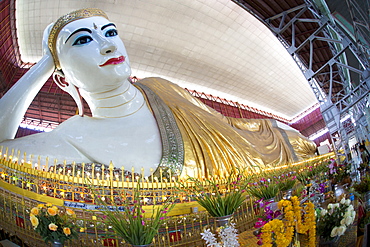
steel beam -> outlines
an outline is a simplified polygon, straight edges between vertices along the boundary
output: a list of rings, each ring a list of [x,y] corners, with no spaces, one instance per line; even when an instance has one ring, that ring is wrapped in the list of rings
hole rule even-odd
[[[368,44],[360,43],[353,41],[337,27],[328,11],[319,10],[315,5],[313,0],[306,0],[304,4],[277,14],[264,20],[259,19],[272,31],[291,55],[303,73],[321,106],[321,111],[329,131],[335,151],[343,150],[347,158],[350,154],[349,139],[349,135],[353,135],[348,128],[346,129],[341,120],[344,116],[351,115],[351,119],[355,121],[354,125],[361,126],[360,128],[355,128],[356,136],[360,136],[369,140],[369,119],[370,67],[369,55],[370,53]],[[317,41],[326,43],[332,52],[332,56],[318,69],[313,69],[315,48],[313,44]],[[314,23],[317,28],[304,40],[297,38],[297,24],[301,22],[309,22]],[[350,51],[357,60],[361,68],[351,66],[347,62],[347,55]],[[308,61],[301,61],[300,51],[304,48],[309,49],[309,56]],[[355,29],[360,30],[364,22],[354,16]],[[353,17],[355,12],[360,10],[354,5],[354,0],[346,0],[351,7]],[[350,77],[351,73],[359,74],[360,81],[353,84]],[[241,0],[233,0],[240,6],[250,12],[254,11],[246,7]],[[285,40],[283,33],[289,30],[291,33],[290,40]],[[365,25],[368,31],[369,21]],[[303,16],[313,16],[313,18],[307,18]],[[358,31],[356,37],[361,37]],[[341,90],[336,89],[340,86]],[[290,19],[287,18],[289,13]],[[367,117],[367,121],[363,120]]]

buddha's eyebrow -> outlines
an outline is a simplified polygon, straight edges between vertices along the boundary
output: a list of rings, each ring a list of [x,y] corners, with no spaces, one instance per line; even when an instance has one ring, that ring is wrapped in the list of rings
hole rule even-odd
[[[109,23],[101,27],[101,31],[102,30],[110,26],[112,26],[116,27],[117,26],[113,23]]]
[[[70,37],[79,32],[84,31],[91,33],[93,32],[89,29],[87,28],[81,28],[79,29],[78,29],[71,33],[66,40],[65,43],[69,40]]]

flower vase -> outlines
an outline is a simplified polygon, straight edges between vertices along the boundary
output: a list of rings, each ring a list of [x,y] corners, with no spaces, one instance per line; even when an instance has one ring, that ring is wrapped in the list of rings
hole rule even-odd
[[[54,240],[51,244],[52,247],[63,247],[63,245],[60,241],[56,240]]]
[[[287,189],[289,190],[283,191],[283,197],[281,197],[285,200],[290,200],[292,196],[292,189]]]
[[[277,204],[279,203],[277,202],[276,201],[275,197],[268,199],[265,201],[269,204],[268,205],[272,211],[276,211],[278,208]]]
[[[232,213],[231,215],[222,216],[218,217],[215,217],[216,226],[219,227],[224,226],[228,224],[229,224],[230,221],[232,217]]]

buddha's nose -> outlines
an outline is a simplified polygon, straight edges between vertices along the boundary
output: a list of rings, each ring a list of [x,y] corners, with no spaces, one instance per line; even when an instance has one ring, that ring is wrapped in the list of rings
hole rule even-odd
[[[117,48],[114,42],[107,40],[105,41],[103,41],[101,48],[101,54],[104,55],[115,52]]]

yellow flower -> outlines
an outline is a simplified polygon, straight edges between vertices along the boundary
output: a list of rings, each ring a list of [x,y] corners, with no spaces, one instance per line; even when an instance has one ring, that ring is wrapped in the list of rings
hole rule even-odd
[[[80,232],[84,232],[85,230],[85,228],[80,228]]]
[[[30,218],[31,223],[34,228],[37,228],[38,224],[39,226],[39,221],[37,217],[33,215],[31,215]]]
[[[57,214],[58,210],[58,208],[54,206],[47,209],[47,210],[49,214],[49,215],[54,216]]]
[[[48,226],[48,228],[52,231],[57,231],[58,226],[53,223],[50,223]]]
[[[38,206],[36,207],[40,208],[40,209],[44,207],[44,204],[38,204]]]
[[[44,206],[48,207],[52,207],[53,205],[50,203],[48,203]]]
[[[36,216],[36,214],[37,216],[39,212],[39,208],[37,207],[35,207],[31,209],[31,214]]]
[[[263,231],[264,231],[268,232],[271,231],[271,224],[268,224],[268,223],[263,226]]]
[[[71,232],[70,228],[66,227],[63,228],[63,233],[67,236],[71,234]]]
[[[92,220],[97,220],[97,217],[96,216],[92,216]]]
[[[68,208],[66,208],[66,211],[67,215],[71,215],[69,216],[75,215],[75,212],[72,210]]]

